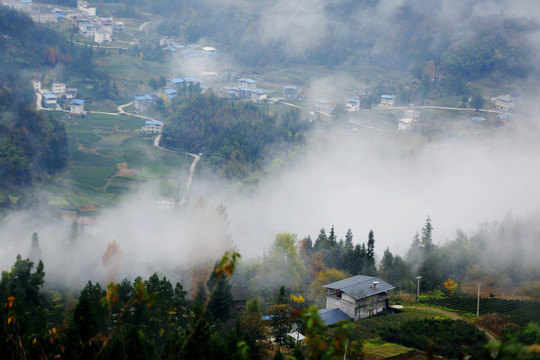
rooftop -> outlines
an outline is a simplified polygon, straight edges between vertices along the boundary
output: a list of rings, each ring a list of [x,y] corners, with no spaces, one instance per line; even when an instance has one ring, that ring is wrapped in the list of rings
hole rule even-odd
[[[85,101],[86,100],[75,99],[71,101],[70,104],[73,105],[83,105]]]
[[[138,101],[151,100],[152,100],[152,98],[149,94],[145,94],[141,96],[134,96],[134,99]]]
[[[515,100],[509,95],[501,95],[503,96],[499,96],[495,99],[505,102],[512,102]]]
[[[153,125],[162,126],[163,124],[163,123],[159,121],[155,121],[147,120],[146,122],[145,120],[145,125]]]
[[[358,275],[346,279],[322,286],[324,287],[322,288],[339,290],[358,300],[372,295],[388,291],[395,287],[376,277]]]
[[[323,309],[318,311],[318,313],[322,320],[325,325],[331,325],[336,323],[339,321],[352,319],[350,317],[341,310],[337,308],[333,308],[331,309]]]

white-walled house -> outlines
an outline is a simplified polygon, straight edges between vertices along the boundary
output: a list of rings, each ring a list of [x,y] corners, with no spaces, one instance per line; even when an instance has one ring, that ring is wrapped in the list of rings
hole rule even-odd
[[[41,81],[37,80],[32,80],[32,85],[35,92],[40,92],[41,90]]]
[[[145,124],[141,130],[142,133],[147,133],[151,134],[156,133],[161,133],[163,128],[163,123],[160,121],[156,121],[146,120]]]
[[[52,86],[52,92],[57,96],[61,96],[65,95],[66,90],[66,86],[65,83],[53,83]]]
[[[381,95],[380,107],[389,108],[393,107],[394,105],[394,101],[395,97],[394,95],[390,95],[385,94]]]
[[[141,96],[134,96],[134,106],[137,113],[141,113],[145,112],[148,108],[152,106],[153,102],[153,98],[149,94],[145,94]]]
[[[57,106],[57,97],[53,92],[49,91],[45,91],[44,93],[43,91],[43,106],[47,108],[56,108]]]
[[[244,87],[250,89],[255,89],[257,84],[257,81],[252,79],[245,78],[241,78],[236,81],[238,82],[240,87]]]
[[[337,309],[345,314],[350,318],[356,320],[374,315],[388,309],[389,303],[389,291],[395,287],[378,278],[370,276],[358,275],[346,279],[322,286],[326,289],[326,310]]]
[[[516,102],[514,98],[509,95],[504,95],[502,96],[498,96],[494,101],[495,107],[498,109],[506,112],[515,110],[516,104]]]
[[[80,117],[84,116],[84,100],[76,99],[75,99],[70,102],[70,116],[75,117]]]
[[[360,109],[360,100],[355,98],[350,98],[346,100],[345,106],[346,110],[350,112],[355,111],[359,111]]]

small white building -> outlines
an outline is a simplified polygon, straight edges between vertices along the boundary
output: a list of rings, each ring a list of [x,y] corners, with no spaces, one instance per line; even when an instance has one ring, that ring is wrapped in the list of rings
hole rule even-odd
[[[76,99],[75,99],[70,102],[70,116],[75,117],[83,117],[84,115],[84,100]]]
[[[394,101],[395,97],[394,95],[390,95],[385,94],[381,95],[380,107],[386,108],[390,108],[394,106]]]
[[[87,38],[95,38],[95,33],[100,29],[99,25],[90,23],[85,23],[80,25],[79,30],[80,35]]]
[[[153,98],[149,94],[145,94],[141,96],[135,96],[134,99],[134,106],[137,113],[142,113],[146,111],[153,103]]]
[[[237,80],[238,84],[239,82],[240,87],[242,87],[250,89],[255,89],[257,84],[257,81],[252,79],[244,78],[242,78]]]
[[[52,86],[52,91],[56,96],[61,97],[59,96],[64,96],[66,92],[66,87],[65,83],[53,83]]]
[[[177,89],[164,89],[165,98],[167,101],[171,101],[172,99],[176,98],[178,93]]]
[[[97,43],[111,42],[112,40],[111,35],[112,34],[107,31],[102,29],[98,29],[94,34],[94,41]]]
[[[141,130],[142,133],[152,134],[155,133],[161,133],[163,128],[163,124],[161,121],[157,121],[147,120],[145,124]]]
[[[283,86],[283,95],[285,99],[290,100],[295,100],[298,96],[299,90],[296,86],[290,85],[287,85]]]
[[[53,92],[49,91],[45,91],[43,94],[43,106],[47,108],[56,108],[57,106],[57,97]]]
[[[260,102],[265,100],[266,98],[267,100],[267,92],[266,90],[258,89],[251,89],[250,94],[251,92],[251,100],[256,102]]]
[[[35,92],[40,92],[41,90],[41,81],[37,80],[32,80],[32,86]]]
[[[508,95],[504,95],[502,96],[498,96],[494,101],[495,107],[499,110],[506,112],[510,111],[514,111],[516,106],[516,102],[514,98],[512,96]]]
[[[346,110],[350,112],[355,111],[359,111],[360,109],[360,100],[355,98],[350,98],[346,100],[345,106]]]

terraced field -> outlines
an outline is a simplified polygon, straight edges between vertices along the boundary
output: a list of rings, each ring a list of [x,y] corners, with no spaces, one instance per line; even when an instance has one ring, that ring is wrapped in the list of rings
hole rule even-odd
[[[507,315],[512,322],[524,326],[531,322],[540,322],[540,302],[536,302],[521,300],[510,300],[498,298],[480,298],[480,315],[494,313]],[[442,299],[426,299],[421,302],[431,305],[440,306],[450,309],[463,311],[471,313],[476,313],[477,307],[477,299],[473,297],[454,297]]]

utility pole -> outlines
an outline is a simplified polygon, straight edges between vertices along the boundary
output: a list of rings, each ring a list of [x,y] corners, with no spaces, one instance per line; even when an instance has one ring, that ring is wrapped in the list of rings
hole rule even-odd
[[[420,281],[422,278],[422,276],[418,276],[415,278],[417,281],[417,292],[416,301],[418,304],[419,300],[419,287]]]
[[[477,301],[477,318],[479,315],[480,299],[480,288],[482,284],[478,283],[477,286],[478,286]]]

